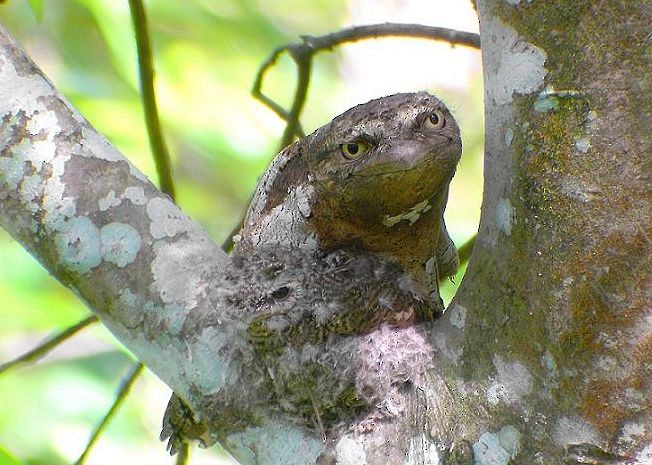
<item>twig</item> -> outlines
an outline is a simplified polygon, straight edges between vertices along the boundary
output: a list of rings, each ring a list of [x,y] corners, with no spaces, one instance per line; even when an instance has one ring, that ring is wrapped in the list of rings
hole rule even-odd
[[[286,120],[286,126],[280,144],[279,151],[291,143],[294,139],[295,134],[299,137],[303,137],[304,133],[299,122],[300,115],[306,100],[311,74],[313,52],[310,48],[289,46],[288,51],[295,62],[297,66],[297,83],[293,103]]]
[[[255,79],[252,91],[253,96],[267,106],[283,120],[287,120],[288,116],[288,112],[281,106],[261,92],[263,78],[266,70],[272,67],[276,62],[281,53],[283,53],[287,48],[287,46],[276,48],[267,59],[263,63],[259,69]]]
[[[71,337],[84,328],[98,321],[97,316],[91,316],[68,328],[43,342],[33,349],[26,353],[10,361],[0,365],[0,374],[14,367],[21,365],[35,362],[46,355],[60,344]]]
[[[161,190],[165,193],[174,201],[175,197],[174,185],[172,180],[170,158],[168,150],[162,135],[154,88],[154,78],[153,61],[145,12],[142,0],[129,0],[131,13],[138,53],[138,60],[141,90],[146,125],[152,152],[155,162]]]
[[[175,465],[185,465],[188,463],[189,459],[190,452],[189,443],[185,442],[180,446],[175,462]]]
[[[382,24],[357,26],[321,36],[302,36],[303,43],[317,51],[329,49],[346,42],[353,42],[366,39],[393,36],[420,38],[450,42],[453,45],[462,45],[480,49],[480,38],[478,34],[445,28],[429,26],[418,24],[384,23]]]
[[[106,426],[113,417],[124,400],[127,396],[134,383],[141,373],[144,367],[142,363],[138,362],[138,363],[133,364],[130,371],[121,383],[115,399],[111,407],[96,428],[90,438],[83,452],[74,465],[82,465],[85,461],[94,445]]]
[[[473,248],[477,239],[477,232],[461,246],[458,250],[458,255],[460,264],[463,264],[469,261],[473,250]]]
[[[302,42],[287,45],[275,49],[267,59],[262,64],[256,76],[252,90],[252,95],[273,111],[282,119],[286,121],[286,125],[281,142],[281,149],[290,143],[296,137],[303,137],[304,133],[299,122],[300,114],[306,99],[313,56],[317,53],[324,50],[331,50],[336,46],[349,42],[390,36],[419,38],[449,42],[453,45],[462,45],[480,49],[480,39],[478,34],[444,28],[413,24],[384,23],[371,25],[357,26],[321,36],[301,36]],[[279,56],[286,50],[297,64],[297,83],[292,108],[288,111],[262,92],[262,87],[265,74],[276,62]]]
[[[221,245],[221,249],[230,254],[235,244],[233,238],[243,227],[246,216],[248,209],[248,207],[244,209],[244,210],[237,224],[233,228]],[[251,198],[249,202],[251,204]]]

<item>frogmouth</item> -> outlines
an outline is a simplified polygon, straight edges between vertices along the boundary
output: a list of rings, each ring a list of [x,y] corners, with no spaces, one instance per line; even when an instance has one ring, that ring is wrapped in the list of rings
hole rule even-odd
[[[233,351],[239,379],[257,379],[244,391],[238,387],[234,393],[217,393],[221,403],[216,415],[220,420],[200,419],[175,395],[171,399],[166,410],[161,440],[169,438],[168,447],[171,453],[176,452],[185,441],[196,440],[203,446],[210,446],[221,437],[239,427],[225,418],[241,417],[256,405],[281,412],[294,421],[312,423],[317,417],[320,425],[342,421],[358,408],[369,407],[369,387],[356,386],[354,355],[357,342],[347,336],[366,334],[384,325],[396,328],[409,326],[436,318],[425,296],[406,273],[399,266],[371,254],[354,250],[342,249],[322,254],[277,245],[258,247],[245,253],[235,252],[229,259],[216,300],[222,303],[215,318],[208,318],[207,323],[214,325],[217,319],[223,331],[231,331],[235,334],[229,349]],[[308,375],[312,378],[310,385],[305,383]]]
[[[443,103],[427,92],[397,94],[371,101],[348,110],[311,134],[289,146],[277,155],[258,184],[242,229],[236,239],[236,250],[247,250],[260,244],[279,243],[324,251],[352,244],[397,262],[427,288],[433,305],[442,308],[437,286],[438,280],[454,274],[458,264],[456,250],[447,232],[443,216],[450,183],[461,155],[461,137],[456,121]]]
[[[312,352],[330,338],[366,333],[384,324],[403,326],[435,318],[443,309],[438,289],[438,280],[455,274],[457,266],[457,253],[446,229],[443,216],[448,194],[448,187],[461,155],[460,131],[453,117],[442,102],[427,92],[397,94],[374,100],[348,110],[314,132],[284,149],[276,156],[258,184],[242,229],[234,239],[236,245],[231,266],[250,270],[236,275],[230,284],[234,308],[239,308],[247,327],[245,339],[258,360],[271,360],[288,350],[300,351],[307,346]],[[206,425],[177,397],[173,395],[166,411],[161,439],[170,437],[168,446],[172,453],[185,441],[196,439],[206,447],[215,441]],[[269,261],[282,262],[280,274],[268,277]],[[275,245],[284,251],[281,257],[272,258],[268,248]],[[279,276],[286,276],[287,285],[278,285]],[[285,397],[297,397],[296,393],[284,392]],[[238,289],[246,291],[237,299]]]

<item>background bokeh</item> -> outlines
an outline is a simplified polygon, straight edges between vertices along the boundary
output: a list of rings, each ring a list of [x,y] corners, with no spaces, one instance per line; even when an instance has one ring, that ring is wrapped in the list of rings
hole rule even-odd
[[[477,32],[477,20],[470,2],[452,0],[191,0],[153,0],[146,3],[155,56],[159,104],[166,138],[171,150],[179,205],[221,243],[239,220],[257,180],[276,151],[284,123],[249,95],[257,68],[275,47],[297,40],[300,34],[320,35],[349,25],[379,22],[416,22]],[[349,45],[317,57],[302,125],[308,133],[352,105],[387,94],[426,89],[442,98],[451,108],[463,130],[464,154],[452,186],[446,218],[452,236],[459,246],[477,231],[482,183],[482,95],[479,51],[429,41],[410,39],[383,39]],[[42,17],[38,19],[27,0],[11,0],[0,5],[0,21],[15,36],[51,80],[84,116],[153,180],[157,180],[148,145],[139,96],[132,27],[127,0],[59,0],[42,2]],[[11,463],[4,453],[11,453],[20,463],[57,465],[76,461],[92,429],[111,404],[120,380],[134,360],[107,331],[98,324],[70,340],[35,366],[19,368],[0,375],[0,465]],[[88,316],[88,310],[68,291],[60,285],[0,229],[0,364],[26,351],[48,335]],[[161,419],[170,391],[150,373],[145,374],[86,462],[92,465],[123,463],[173,463],[158,440]],[[289,104],[294,88],[295,69],[287,57],[281,60],[267,79],[265,91],[283,104]],[[191,464],[230,462],[218,447],[194,453]],[[443,289],[448,302],[456,287],[451,283]]]

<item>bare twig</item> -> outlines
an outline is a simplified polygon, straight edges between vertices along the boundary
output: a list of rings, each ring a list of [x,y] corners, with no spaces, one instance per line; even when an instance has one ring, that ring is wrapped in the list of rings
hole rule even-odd
[[[322,36],[301,36],[302,42],[287,45],[275,49],[272,53],[262,64],[257,74],[252,90],[252,95],[273,111],[282,119],[286,121],[286,125],[281,142],[281,149],[290,143],[296,137],[303,137],[304,133],[299,122],[301,111],[306,99],[313,56],[317,53],[324,50],[331,50],[336,46],[361,40],[392,36],[397,37],[409,37],[450,42],[453,45],[462,45],[480,49],[480,39],[478,34],[444,28],[413,24],[384,23],[372,25],[356,26]],[[292,108],[288,111],[262,92],[262,87],[265,74],[276,62],[279,56],[286,50],[297,64],[297,82]]]
[[[187,464],[189,460],[190,452],[189,443],[185,442],[180,446],[175,462],[175,465],[185,465]]]
[[[474,246],[477,238],[477,232],[461,246],[458,250],[458,255],[460,264],[463,264],[469,261]]]
[[[303,137],[304,133],[299,122],[300,115],[306,100],[311,74],[313,52],[310,48],[289,46],[288,50],[297,66],[297,83],[293,103],[286,120],[286,126],[280,144],[279,151],[292,142],[295,136],[299,137]]]
[[[170,156],[162,134],[158,112],[154,87],[154,78],[153,61],[145,12],[142,0],[129,0],[138,53],[138,60],[142,98],[146,124],[151,148],[155,162],[161,190],[175,200],[175,191],[171,173]]]
[[[68,328],[43,342],[33,349],[26,353],[10,361],[0,365],[0,374],[14,367],[21,365],[35,362],[46,355],[63,342],[71,337],[84,328],[98,321],[97,316],[91,316]]]
[[[233,237],[241,230],[243,226],[245,221],[248,208],[245,208],[238,222],[225,239],[221,245],[222,250],[230,254],[234,246],[234,242]],[[251,203],[252,198],[250,198],[248,205]]]
[[[347,28],[337,32],[321,36],[302,36],[303,43],[317,51],[326,49],[330,50],[335,46],[348,42],[353,42],[366,39],[393,36],[420,38],[449,42],[453,45],[462,45],[480,49],[480,38],[478,34],[445,28],[429,26],[418,24],[384,23],[380,24],[358,26]]]
[[[252,91],[253,96],[267,106],[283,120],[287,120],[288,116],[288,112],[281,106],[261,92],[263,79],[265,72],[275,64],[278,58],[287,48],[287,45],[274,50],[268,58],[263,63],[259,69],[255,79]]]
[[[141,363],[135,363],[121,383],[115,399],[111,407],[96,428],[90,438],[83,452],[79,458],[75,463],[75,465],[81,465],[84,463],[93,447],[100,435],[113,417],[124,400],[128,395],[130,390],[145,366]]]

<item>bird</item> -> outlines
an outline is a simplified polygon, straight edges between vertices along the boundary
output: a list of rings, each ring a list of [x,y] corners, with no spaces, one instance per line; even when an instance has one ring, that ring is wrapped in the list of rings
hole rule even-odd
[[[332,373],[332,360],[323,360],[324,345],[340,343],[346,337],[370,333],[381,326],[404,327],[435,319],[438,315],[429,304],[424,291],[399,265],[368,252],[355,249],[338,249],[325,254],[276,245],[259,247],[230,255],[216,298],[223,306],[220,311],[224,318],[237,323],[244,350],[250,350],[256,363],[265,367],[257,372],[268,375],[267,385],[280,410],[317,420],[322,431],[324,418],[335,420],[347,409],[364,406],[352,385],[340,382],[337,373]],[[185,442],[197,440],[203,448],[216,442],[211,429],[185,402],[173,394],[164,415],[161,440],[168,440],[168,450],[174,455]],[[306,371],[321,384],[321,389],[330,392],[316,399],[306,387]]]

